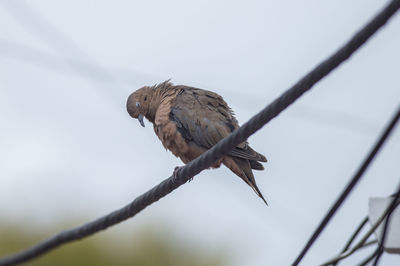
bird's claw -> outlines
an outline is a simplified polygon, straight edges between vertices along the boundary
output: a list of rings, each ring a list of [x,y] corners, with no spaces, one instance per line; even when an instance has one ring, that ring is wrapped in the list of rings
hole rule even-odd
[[[179,177],[177,176],[178,172],[178,171],[183,167],[176,166],[173,172],[173,176],[176,178]],[[188,181],[189,182],[191,182],[193,179],[193,177],[190,177]]]
[[[175,177],[177,177],[177,174],[179,170],[181,167],[177,166],[174,168],[173,175]]]

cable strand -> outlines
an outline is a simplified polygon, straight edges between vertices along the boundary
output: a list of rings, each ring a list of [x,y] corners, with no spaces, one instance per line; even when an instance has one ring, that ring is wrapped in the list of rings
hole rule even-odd
[[[400,0],[392,0],[388,6],[375,17],[348,42],[334,54],[320,64],[298,82],[292,87],[257,114],[241,127],[225,138],[199,157],[182,167],[172,176],[165,180],[155,187],[138,197],[132,202],[124,207],[98,219],[83,225],[60,233],[32,247],[10,256],[0,259],[0,266],[17,264],[39,256],[61,245],[74,240],[80,239],[105,229],[122,221],[132,217],[151,204],[170,193],[206,168],[210,167],[214,162],[228,152],[237,145],[245,140],[261,128],[301,96],[320,80],[347,59],[359,48],[381,27],[386,23],[389,19],[400,7]]]

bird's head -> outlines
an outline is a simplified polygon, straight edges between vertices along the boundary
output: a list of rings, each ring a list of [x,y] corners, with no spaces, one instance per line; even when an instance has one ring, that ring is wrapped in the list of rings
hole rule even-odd
[[[128,98],[127,103],[127,110],[130,116],[139,120],[140,124],[144,127],[144,123],[143,119],[147,114],[149,112],[150,104],[154,89],[151,87],[145,86],[132,93]]]

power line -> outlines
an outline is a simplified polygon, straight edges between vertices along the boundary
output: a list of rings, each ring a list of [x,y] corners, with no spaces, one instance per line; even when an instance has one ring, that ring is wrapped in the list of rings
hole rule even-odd
[[[29,29],[55,51],[63,54],[65,53],[72,54],[72,58],[78,58],[82,61],[91,62],[96,62],[93,58],[84,51],[72,40],[54,26],[23,1],[2,1],[1,4],[8,9],[9,13],[13,15],[23,26]],[[102,93],[106,96],[107,100],[111,102],[113,106],[119,109],[120,103],[120,99],[125,98],[122,94],[124,90],[113,90],[110,87],[100,83],[95,86],[100,85]],[[118,87],[123,87],[122,85],[114,76],[101,66],[97,66],[96,72],[102,76],[102,80],[113,84]],[[71,69],[80,75],[89,69],[88,68],[68,56],[64,61]],[[94,63],[90,64],[93,65],[97,65]]]
[[[96,82],[109,82],[109,79],[104,77],[102,73],[105,70],[120,81],[129,86],[133,84],[143,84],[151,81],[163,79],[162,77],[154,75],[123,69],[115,69],[105,68],[101,66],[84,61],[72,60],[76,70],[65,64],[65,59],[55,56],[40,50],[17,42],[13,42],[0,38],[0,55],[5,57],[24,62],[53,71],[57,71],[62,74],[68,74],[77,75],[83,78],[89,79]],[[310,106],[298,103],[296,111],[289,114],[294,117],[292,118],[305,120],[320,125],[329,125],[346,130],[350,130],[356,133],[366,135],[370,135],[373,130],[377,127],[378,123],[365,118],[348,113]],[[265,99],[251,97],[243,92],[238,92],[235,96],[243,100],[239,102],[246,108],[251,108],[253,101],[265,102]],[[234,91],[228,92],[232,95]]]
[[[368,223],[368,217],[369,216],[365,217],[353,233],[347,242],[344,248],[342,249],[341,254],[342,254],[348,250],[353,242],[366,224]],[[338,261],[331,264],[329,265],[336,266],[339,261],[338,259]]]
[[[292,265],[298,265],[309,249],[315,241],[345,200],[359,181],[366,170],[394,128],[400,118],[400,105],[395,114],[376,143],[362,164],[343,191],[329,210],[317,228],[314,232],[305,246],[296,259]]]
[[[117,91],[120,96],[119,99],[115,99],[115,93],[110,93],[111,89],[109,84],[114,84],[118,87],[122,87],[120,81],[128,85],[134,82],[139,83],[148,83],[146,82],[138,82],[138,79],[143,81],[154,80],[161,80],[159,76],[141,73],[134,71],[113,71],[95,63],[97,61],[82,50],[76,42],[61,31],[28,5],[20,1],[2,1],[3,5],[10,11],[13,16],[34,33],[54,50],[61,54],[65,53],[72,54],[73,58],[57,57],[34,48],[21,44],[8,41],[0,38],[0,53],[10,58],[22,60],[49,69],[73,73],[96,82],[100,81],[107,84],[95,84],[96,86],[100,85],[104,94],[111,96],[106,98],[114,102],[122,98],[121,92]],[[362,134],[366,134],[376,127],[376,123],[353,115],[330,110],[301,105],[293,115],[297,116],[302,119],[307,119],[312,122],[322,123],[336,125],[344,129],[349,129]],[[246,98],[242,103],[254,102],[254,98],[250,99],[247,95],[240,93],[237,97]]]
[[[365,266],[369,264],[368,263],[378,255],[378,253],[382,252],[383,250],[378,249],[375,251],[360,263],[357,265],[361,266]]]
[[[325,263],[320,266],[327,265],[336,266],[341,260],[352,254],[346,254],[349,249],[350,249],[351,245],[357,236],[368,222],[369,220],[367,215],[361,222],[347,242],[345,246],[342,250],[340,255],[334,259],[332,259]],[[385,210],[381,216],[375,223],[365,236],[363,238],[355,247],[352,253],[358,249],[364,247],[369,243],[373,244],[379,241],[376,239],[367,243],[364,243],[372,233],[372,232],[376,231],[378,227],[386,217],[387,222],[390,214],[394,211],[393,205],[389,205]],[[364,260],[357,265],[361,266],[366,265],[376,257],[384,251],[380,244],[374,252]],[[400,203],[398,200],[394,207],[397,207]],[[397,193],[390,196],[395,197]],[[400,193],[400,184],[398,190]],[[384,244],[384,241],[379,242]],[[385,231],[383,235],[385,235]],[[396,202],[396,200],[393,201]],[[386,222],[385,225],[386,227]]]
[[[372,240],[371,242],[367,242],[368,238],[376,231],[378,227],[385,219],[390,214],[391,214],[396,206],[400,204],[399,203],[398,201],[394,206],[391,205],[385,209],[383,213],[375,222],[367,232],[362,238],[353,248],[345,250],[347,252],[343,252],[338,256],[320,265],[322,266],[335,265],[340,261],[348,257],[360,249],[368,245],[372,244]],[[373,241],[375,244],[378,241],[376,240]]]
[[[93,221],[78,227],[64,231],[34,246],[16,254],[6,257],[0,260],[0,265],[10,265],[23,262],[41,255],[65,243],[84,238],[118,223],[135,215],[151,204],[165,196],[211,165],[234,147],[241,143],[261,128],[309,90],[319,81],[346,60],[359,48],[381,27],[386,23],[389,19],[400,7],[400,0],[394,0],[371,21],[355,35],[341,48],[328,58],[321,63],[294,85],[253,117],[241,127],[225,138],[199,157],[180,168],[175,171],[173,175],[137,198],[131,203],[120,209]]]
[[[161,77],[153,75],[125,69],[117,69],[107,68],[95,63],[74,59],[69,59],[69,62],[72,62],[73,68],[69,65],[65,63],[65,58],[48,53],[41,50],[21,43],[15,42],[0,38],[0,55],[11,59],[20,61],[49,70],[58,72],[62,74],[66,74],[78,76],[93,81],[107,83],[114,82],[107,77],[103,75],[104,71],[117,78],[126,84],[130,85],[134,83],[142,83],[142,81],[159,80]]]
[[[388,213],[386,218],[382,235],[381,240],[379,243],[379,245],[376,251],[376,257],[373,265],[375,266],[378,265],[379,260],[383,252],[385,242],[390,218],[393,212],[399,204],[400,194],[400,184],[399,184],[397,192],[393,198],[389,206],[389,213]]]
[[[342,251],[342,253],[348,250],[355,239],[362,229],[367,223],[368,221],[368,217],[365,217],[352,235],[346,244]]]

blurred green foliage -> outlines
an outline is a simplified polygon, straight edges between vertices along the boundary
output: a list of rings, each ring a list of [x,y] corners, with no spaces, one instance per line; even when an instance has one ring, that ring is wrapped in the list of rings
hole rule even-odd
[[[228,264],[224,252],[218,251],[208,252],[192,243],[181,243],[171,236],[171,232],[167,233],[154,232],[151,228],[145,228],[136,233],[130,232],[124,232],[122,237],[113,235],[108,232],[98,234],[80,241],[73,242],[58,248],[30,262],[26,265],[41,266],[93,265],[100,266],[112,265],[119,266],[157,266],[161,265],[166,266],[223,266]],[[47,237],[53,232],[58,232],[52,228],[48,233],[41,230],[43,229],[31,228],[29,230],[22,226],[12,225],[2,223],[0,226],[0,256],[2,257],[28,247]]]

